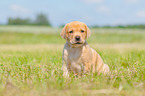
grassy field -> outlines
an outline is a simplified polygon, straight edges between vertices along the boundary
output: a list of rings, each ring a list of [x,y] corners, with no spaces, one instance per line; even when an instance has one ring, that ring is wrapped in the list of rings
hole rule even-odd
[[[103,58],[104,62],[108,64],[110,68],[111,72],[108,76],[101,75],[97,76],[96,74],[88,74],[84,77],[75,77],[72,73],[69,79],[62,76],[62,72],[61,68],[62,64],[62,54],[63,46],[65,42],[59,35],[61,29],[34,26],[28,27],[30,26],[0,26],[0,96],[5,96],[9,95],[14,96],[18,95],[23,96],[54,96],[58,95],[63,96],[61,95],[70,96],[74,95],[93,96],[105,96],[103,95],[112,96],[145,96],[145,30],[143,29],[91,29],[92,33],[91,37],[87,40],[90,46],[96,50],[101,56]]]

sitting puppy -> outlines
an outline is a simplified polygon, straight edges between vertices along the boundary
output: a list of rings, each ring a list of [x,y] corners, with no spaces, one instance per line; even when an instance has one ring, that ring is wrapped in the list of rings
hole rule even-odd
[[[90,30],[86,25],[87,24],[78,21],[74,21],[74,22],[69,23],[65,25],[60,34],[62,38],[64,38],[66,41],[63,51],[63,68],[62,66],[63,71],[63,75],[67,77],[68,77],[70,72],[72,72],[77,75],[81,75],[85,73],[92,72],[97,72],[97,74],[100,74],[101,72],[105,74],[109,73],[109,68],[107,64],[104,64],[103,60],[102,59],[98,53],[94,50],[87,44],[86,39],[91,35],[91,31]]]

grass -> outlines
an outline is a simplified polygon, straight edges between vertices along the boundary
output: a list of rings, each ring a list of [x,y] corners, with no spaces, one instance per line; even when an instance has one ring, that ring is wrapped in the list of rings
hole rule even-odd
[[[62,37],[58,34],[60,33],[53,33],[55,34],[50,33],[46,33],[42,34],[42,33],[37,34],[31,33],[22,33],[6,32],[0,32],[1,36],[0,34],[0,44],[47,44],[45,43],[54,44],[64,44],[65,42],[65,40],[61,38]],[[145,43],[145,33],[143,34],[131,34],[121,33],[123,34],[117,33],[104,33],[106,34],[100,33],[92,33],[92,34],[91,38],[87,39],[88,43],[98,43],[102,44],[107,43],[105,44],[111,43],[109,44],[116,43],[139,43],[137,42],[141,43]]]
[[[75,95],[85,95],[83,96],[97,95],[102,96],[106,95],[125,96],[123,95],[130,96],[137,96],[135,95],[141,96],[145,95],[145,58],[145,44],[144,33],[140,32],[136,33],[127,32],[127,30],[123,30],[126,31],[122,33],[116,32],[106,32],[108,33],[94,32],[88,41],[91,47],[92,47],[100,54],[106,64],[107,63],[109,66],[111,71],[110,75],[106,76],[102,75],[97,76],[96,74],[88,74],[84,77],[75,77],[72,73],[69,79],[62,76],[62,72],[61,68],[62,64],[62,54],[63,46],[65,42],[57,33],[43,33],[7,32],[4,29],[3,32],[0,32],[0,95],[3,96],[11,95],[12,96],[18,95],[25,96],[43,96],[48,95],[52,96],[59,95],[64,95],[68,96]],[[110,30],[108,29],[104,29],[105,31]],[[111,29],[114,30],[121,30],[119,29]]]

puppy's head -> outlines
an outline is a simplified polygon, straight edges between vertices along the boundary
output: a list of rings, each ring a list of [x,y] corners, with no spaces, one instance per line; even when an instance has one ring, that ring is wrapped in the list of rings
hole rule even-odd
[[[68,43],[72,45],[73,46],[77,47],[82,46],[85,42],[86,39],[91,35],[91,31],[90,30],[86,25],[87,24],[78,21],[74,21],[72,22],[71,22],[65,25],[60,34],[62,38],[66,39]]]

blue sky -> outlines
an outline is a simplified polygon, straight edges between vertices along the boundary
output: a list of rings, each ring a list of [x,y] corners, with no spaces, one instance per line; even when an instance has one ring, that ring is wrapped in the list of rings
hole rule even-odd
[[[107,25],[113,25],[111,26],[122,24],[122,25],[133,24],[145,24],[145,0],[1,0],[0,3],[0,24],[4,24],[7,22],[7,18],[9,17],[13,17],[30,18],[35,19],[36,14],[39,13],[43,13],[47,14],[50,21],[53,26],[59,26],[66,23],[73,21],[80,21],[84,22],[88,25],[100,25],[98,26]]]

